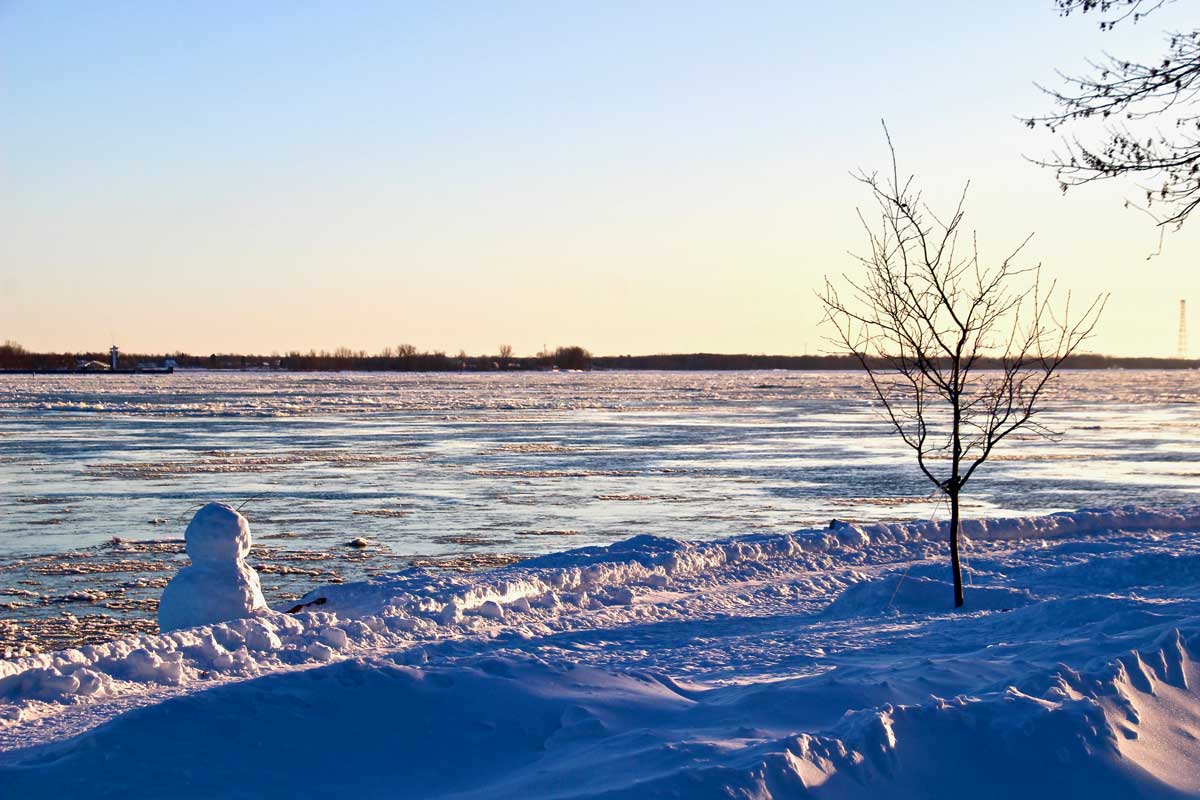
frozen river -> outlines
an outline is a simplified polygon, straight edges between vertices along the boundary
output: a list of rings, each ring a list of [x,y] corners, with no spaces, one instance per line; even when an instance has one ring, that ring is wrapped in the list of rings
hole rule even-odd
[[[189,515],[202,501],[221,500],[243,508],[259,545],[252,556],[270,600],[279,601],[316,586],[419,562],[477,568],[543,552],[608,542],[642,532],[690,539],[826,526],[831,518],[867,521],[927,518],[939,512],[909,453],[887,432],[858,374],[822,372],[417,374],[182,373],[166,376],[0,376],[0,655],[153,628],[153,607],[161,586],[182,561],[180,538]],[[1064,433],[1060,441],[1018,440],[999,451],[971,487],[967,514],[997,516],[1134,503],[1167,506],[1195,504],[1200,481],[1200,372],[1107,371],[1064,373],[1044,421]],[[346,546],[356,536],[368,540],[366,549]]]

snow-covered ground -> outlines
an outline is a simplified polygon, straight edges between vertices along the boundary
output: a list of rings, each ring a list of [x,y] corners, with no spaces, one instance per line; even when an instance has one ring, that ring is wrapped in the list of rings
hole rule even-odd
[[[279,613],[0,663],[0,797],[270,797],[645,798],[1195,797],[1200,794],[1200,508],[1155,511],[1127,508],[967,523],[967,609],[952,613],[943,528],[935,523],[861,525],[697,542],[647,536],[554,554],[471,576],[411,569],[310,592],[298,613]]]

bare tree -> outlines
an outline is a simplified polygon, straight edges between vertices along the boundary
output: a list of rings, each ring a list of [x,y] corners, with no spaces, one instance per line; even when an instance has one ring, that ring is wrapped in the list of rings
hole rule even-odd
[[[1054,286],[1042,287],[1038,268],[1013,265],[1029,238],[997,264],[985,266],[974,234],[962,234],[966,186],[949,218],[941,219],[926,206],[911,177],[901,180],[890,136],[891,174],[859,173],[855,176],[869,189],[878,208],[877,224],[858,211],[869,241],[869,252],[856,258],[866,270],[860,278],[843,277],[843,291],[828,278],[820,298],[836,334],[833,340],[856,356],[896,433],[915,454],[920,471],[947,497],[950,507],[949,534],[955,607],[964,605],[959,552],[960,495],[996,446],[1019,429],[1053,435],[1039,420],[1043,396],[1057,370],[1092,332],[1107,298],[1098,296],[1079,315],[1073,315],[1069,293],[1061,309],[1051,308]]]
[[[1146,64],[1106,54],[1099,61],[1090,61],[1087,75],[1059,74],[1064,86],[1060,90],[1042,87],[1057,108],[1053,113],[1023,119],[1030,129],[1042,125],[1055,132],[1064,126],[1076,127],[1085,120],[1099,120],[1103,127],[1095,144],[1088,145],[1077,136],[1064,139],[1063,150],[1034,162],[1054,169],[1062,191],[1076,186],[1116,177],[1133,177],[1142,181],[1146,205],[1164,204],[1165,214],[1156,217],[1160,224],[1181,225],[1200,204],[1200,29],[1168,32],[1163,57]],[[1102,30],[1111,30],[1124,21],[1136,22],[1164,5],[1167,0],[1054,0],[1061,14],[1096,12]]]
[[[508,344],[502,344],[499,348],[499,360],[501,368],[506,368],[513,357],[514,350],[512,346]]]

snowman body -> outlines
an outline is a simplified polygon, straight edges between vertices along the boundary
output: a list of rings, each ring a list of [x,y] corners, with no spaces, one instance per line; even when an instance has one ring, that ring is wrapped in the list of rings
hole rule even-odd
[[[248,521],[229,505],[210,502],[198,511],[185,531],[186,549],[192,564],[180,570],[164,589],[158,611],[159,629],[164,632],[258,615],[267,611],[258,575],[244,560],[250,551],[251,539]]]

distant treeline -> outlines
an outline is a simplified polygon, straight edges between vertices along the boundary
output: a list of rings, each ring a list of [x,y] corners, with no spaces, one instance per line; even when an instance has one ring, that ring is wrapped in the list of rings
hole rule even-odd
[[[857,358],[851,354],[835,355],[809,355],[799,356],[697,353],[693,354],[671,354],[640,356],[616,356],[596,357],[592,359],[594,368],[634,370],[856,370],[861,368]],[[1070,369],[1200,369],[1200,359],[1137,357],[1117,357],[1089,354],[1082,354],[1068,358],[1064,366]],[[1000,366],[995,359],[981,358],[978,362],[983,369]],[[882,367],[882,359],[871,359],[879,362]]]
[[[221,354],[195,355],[180,352],[165,354],[120,353],[118,360],[119,369],[133,369],[139,366],[172,364],[179,368],[231,370],[271,370],[301,372],[336,371],[474,372],[560,369],[569,370],[605,369],[610,370],[858,370],[860,365],[852,355],[815,355],[795,356],[703,353],[646,355],[595,356],[580,346],[559,347],[530,356],[515,356],[511,347],[502,346],[496,355],[449,355],[441,351],[421,351],[411,345],[402,345],[373,354],[348,348],[266,355]],[[0,369],[51,372],[74,371],[91,362],[109,363],[108,351],[65,353],[35,353],[11,341],[0,344]],[[1200,359],[1117,357],[1086,354],[1071,357],[1064,366],[1075,369],[1200,369]]]
[[[291,351],[285,354],[273,353],[269,355],[218,353],[199,355],[180,352],[151,354],[120,352],[117,361],[118,370],[131,370],[141,366],[170,366],[189,369],[309,371],[408,371],[431,372],[521,370],[552,369],[585,370],[593,367],[593,357],[586,349],[576,346],[559,347],[526,357],[515,356],[510,346],[502,346],[497,354],[472,356],[463,351],[454,356],[441,351],[422,351],[414,346],[405,344],[397,347],[388,347],[375,354],[343,347],[332,350]],[[0,344],[0,370],[45,371],[51,372],[74,371],[89,365],[97,366],[110,364],[110,353],[106,351],[63,353],[40,353],[31,351],[12,341]]]

